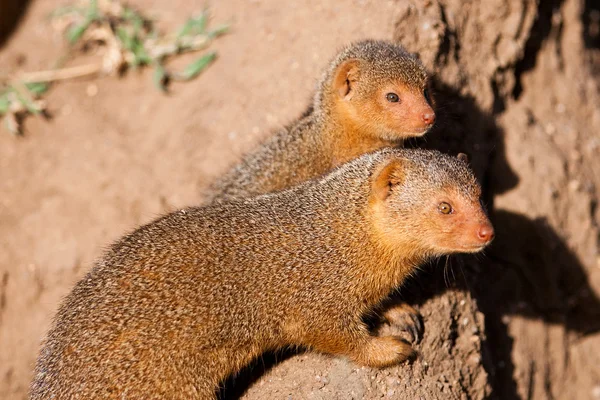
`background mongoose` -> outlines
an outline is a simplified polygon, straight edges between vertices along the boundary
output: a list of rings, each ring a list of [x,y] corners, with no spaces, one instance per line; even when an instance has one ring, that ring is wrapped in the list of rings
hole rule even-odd
[[[480,187],[464,162],[435,151],[386,149],[349,162],[327,175],[282,192],[174,212],[136,230],[112,246],[102,260],[75,287],[60,308],[38,360],[31,390],[31,399],[104,398],[211,399],[220,381],[266,350],[299,344],[323,352],[346,356],[360,364],[381,367],[403,361],[414,352],[409,344],[391,336],[381,337],[370,335],[362,319],[427,258],[458,252],[478,252],[493,239],[493,229],[479,202]]]
[[[383,41],[368,40],[355,43],[342,50],[332,61],[322,77],[312,103],[306,112],[296,121],[267,140],[221,178],[210,188],[207,200],[242,197],[266,193],[286,188],[328,172],[333,168],[362,154],[386,147],[397,145],[404,139],[424,135],[434,123],[435,117],[428,91],[428,77],[424,67],[417,58],[398,45]]]

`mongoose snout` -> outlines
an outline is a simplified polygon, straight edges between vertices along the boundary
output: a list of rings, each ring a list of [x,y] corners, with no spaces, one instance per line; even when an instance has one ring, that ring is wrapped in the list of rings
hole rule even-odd
[[[482,244],[486,245],[490,243],[493,239],[495,235],[494,230],[491,224],[489,223],[483,223],[479,228],[477,234],[478,238],[480,239]]]
[[[429,111],[427,111],[422,114],[422,119],[425,124],[425,127],[429,128],[434,124],[435,120],[435,115],[433,112],[433,110]]]

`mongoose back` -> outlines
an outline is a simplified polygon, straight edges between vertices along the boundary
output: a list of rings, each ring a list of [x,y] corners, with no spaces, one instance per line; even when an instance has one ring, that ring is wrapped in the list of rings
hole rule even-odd
[[[332,61],[323,74],[312,103],[308,109],[298,120],[268,139],[213,184],[208,193],[207,200],[241,197],[267,193],[286,188],[323,174],[335,167],[365,153],[397,145],[404,139],[424,135],[434,123],[435,117],[428,89],[428,76],[421,62],[399,45],[384,41],[367,40],[355,43],[345,48]]]
[[[435,151],[388,149],[362,156],[327,175],[282,192],[176,211],[136,230],[116,243],[77,285],[62,304],[40,354],[31,388],[31,399],[113,398],[118,399],[213,399],[219,383],[263,352],[287,346],[304,346],[317,351],[344,356],[363,366],[383,367],[403,361],[413,353],[410,344],[394,337],[371,336],[362,319],[427,258],[458,252],[478,252],[493,239],[493,229],[479,201],[480,187],[464,162]]]

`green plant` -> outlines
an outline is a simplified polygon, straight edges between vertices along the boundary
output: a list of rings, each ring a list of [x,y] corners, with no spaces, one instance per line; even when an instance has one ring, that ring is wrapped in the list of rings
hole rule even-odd
[[[119,74],[125,70],[146,67],[154,68],[153,81],[158,88],[166,92],[169,81],[188,81],[195,78],[215,60],[217,55],[215,51],[206,52],[180,71],[173,71],[166,66],[169,58],[185,53],[205,50],[214,39],[226,33],[229,29],[226,24],[208,30],[209,13],[205,10],[198,15],[190,18],[174,33],[164,35],[157,31],[154,21],[130,7],[126,6],[115,0],[87,0],[75,5],[71,5],[57,9],[50,16],[54,26],[63,31],[68,42],[72,53],[95,47],[103,49],[97,62],[80,66],[28,73],[0,80],[0,113],[9,131],[15,134],[21,133],[21,120],[29,114],[39,114],[45,112],[45,103],[39,98],[48,91],[50,83],[72,78]]]

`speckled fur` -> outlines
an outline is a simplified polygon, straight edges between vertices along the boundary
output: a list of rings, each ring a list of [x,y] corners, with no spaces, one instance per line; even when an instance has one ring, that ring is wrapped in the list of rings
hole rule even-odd
[[[390,337],[371,337],[361,319],[425,259],[453,251],[438,251],[423,240],[427,229],[399,229],[400,241],[390,243],[373,225],[398,226],[377,220],[384,214],[373,212],[375,203],[385,204],[385,217],[417,224],[428,216],[422,205],[433,195],[446,189],[460,194],[460,201],[478,205],[479,187],[465,163],[434,151],[388,149],[360,157],[325,176],[278,193],[174,212],[142,227],[115,243],[63,302],[39,356],[31,389],[31,399],[79,399],[102,398],[127,399],[212,399],[219,383],[265,350],[300,345],[324,352],[343,355],[363,365],[382,366],[402,361],[412,353],[410,345]],[[400,160],[403,180],[384,203],[373,200],[372,184],[382,166]]]
[[[349,45],[332,60],[322,76],[312,103],[298,120],[268,139],[212,185],[205,200],[210,201],[252,196],[283,189],[328,172],[333,168],[362,154],[398,144],[401,139],[413,135],[406,132],[386,132],[380,129],[351,126],[354,122],[339,113],[334,103],[339,100],[332,87],[333,77],[340,64],[353,58],[359,61],[359,79],[361,83],[356,89],[367,97],[369,92],[392,80],[402,82],[410,89],[422,93],[427,84],[427,73],[419,60],[397,44],[382,41],[366,40]],[[381,118],[380,114],[368,116],[373,119]]]

